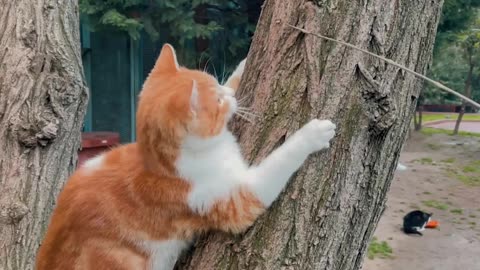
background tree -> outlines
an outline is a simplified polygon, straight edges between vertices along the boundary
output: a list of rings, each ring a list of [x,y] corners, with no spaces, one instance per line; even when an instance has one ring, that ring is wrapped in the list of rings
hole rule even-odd
[[[83,79],[80,50],[78,5],[76,0],[66,1],[0,0],[0,147],[2,151],[0,158],[0,269],[8,270],[12,269],[19,270],[32,269],[36,253],[57,195],[64,182],[75,167],[80,143],[80,131],[87,102],[87,89]]]
[[[473,97],[472,96],[472,90],[474,73],[478,75],[478,69],[480,53],[480,32],[475,26],[480,26],[480,24],[476,24],[473,29],[459,36],[460,45],[463,51],[462,55],[464,60],[467,64],[468,69],[464,84],[464,95],[469,98]],[[460,124],[464,115],[467,103],[463,100],[458,117],[455,126],[453,133],[454,135],[458,134]]]
[[[414,117],[414,130],[416,131],[420,131],[422,127],[423,115],[423,109],[424,99],[424,95],[420,94],[417,102]],[[418,114],[418,118],[417,116]]]
[[[459,43],[459,36],[464,34],[471,29],[476,27],[475,23],[478,18],[478,8],[480,5],[480,0],[445,0],[434,49],[434,54],[431,67],[428,76],[440,82],[457,91],[462,92],[464,88],[465,79],[468,72],[468,63],[463,56],[463,50]],[[461,104],[461,102],[457,97],[439,90],[430,85],[425,85],[426,86],[422,93],[426,103],[433,104]],[[473,93],[477,93],[476,78],[473,78]]]
[[[186,269],[360,269],[367,246],[385,206],[385,199],[423,82],[395,67],[361,53],[295,30],[285,24],[290,23],[308,30],[348,42],[390,58],[421,73],[425,73],[430,60],[442,3],[442,0],[398,1],[375,0],[366,2],[345,0],[329,1],[285,0],[281,1],[266,0],[250,51],[245,74],[238,95],[245,98],[259,117],[254,125],[234,120],[233,128],[238,136],[245,154],[252,163],[260,160],[306,122],[314,117],[331,119],[338,125],[336,137],[329,151],[311,157],[296,175],[282,196],[264,216],[243,236],[233,237],[222,234],[211,234],[198,241],[196,247],[177,268]]]

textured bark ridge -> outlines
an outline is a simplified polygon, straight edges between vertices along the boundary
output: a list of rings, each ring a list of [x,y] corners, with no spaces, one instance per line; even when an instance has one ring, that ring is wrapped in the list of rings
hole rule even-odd
[[[359,269],[370,238],[384,209],[386,197],[422,84],[421,80],[360,52],[305,34],[286,26],[287,23],[324,35],[354,44],[391,59],[421,73],[425,73],[431,56],[442,0],[399,1],[395,0],[354,1],[348,0],[308,1],[304,0],[266,0],[251,49],[239,96],[246,96],[255,112],[261,116],[254,125],[237,120],[233,127],[240,139],[245,155],[255,164],[311,118],[331,119],[338,125],[336,138],[328,151],[313,155],[296,175],[278,201],[245,235],[234,237],[219,233],[211,234],[199,240],[193,252],[179,265],[179,269]]]
[[[61,1],[45,0],[0,0],[0,189],[0,269],[32,269],[37,249],[41,240],[58,192],[76,164],[80,140],[80,131],[87,102],[87,89],[83,77],[80,50],[78,5],[76,0]]]

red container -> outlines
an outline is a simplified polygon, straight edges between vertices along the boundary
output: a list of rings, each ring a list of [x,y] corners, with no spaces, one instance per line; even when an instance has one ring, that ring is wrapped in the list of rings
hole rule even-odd
[[[79,159],[78,166],[81,166],[85,161],[102,153],[119,144],[120,144],[120,134],[113,132],[88,132],[86,133],[82,133],[82,148],[79,153]]]

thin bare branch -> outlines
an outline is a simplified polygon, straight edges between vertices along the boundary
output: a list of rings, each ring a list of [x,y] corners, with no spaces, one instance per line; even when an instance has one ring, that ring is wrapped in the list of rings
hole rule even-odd
[[[397,63],[392,60],[373,53],[346,42],[341,41],[328,37],[319,34],[313,33],[302,28],[297,27],[289,24],[287,24],[288,26],[304,33],[308,34],[324,39],[335,42],[353,49],[355,49],[382,60],[388,63],[406,71],[407,72],[425,80],[429,82],[439,88],[460,98],[464,100],[479,109],[480,109],[480,104],[465,96],[457,92],[438,82],[431,79],[408,68]]]

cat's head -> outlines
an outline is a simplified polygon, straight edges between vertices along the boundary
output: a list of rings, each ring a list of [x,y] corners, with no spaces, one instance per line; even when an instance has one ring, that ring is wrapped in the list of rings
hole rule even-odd
[[[237,102],[234,96],[234,91],[230,88],[220,85],[217,79],[205,72],[189,69],[179,66],[175,52],[171,45],[165,44],[162,49],[159,58],[144,84],[140,97],[137,115],[137,135],[139,143],[152,144],[159,140],[180,140],[187,135],[202,138],[214,137],[221,133],[226,127],[228,121],[237,110]]]

